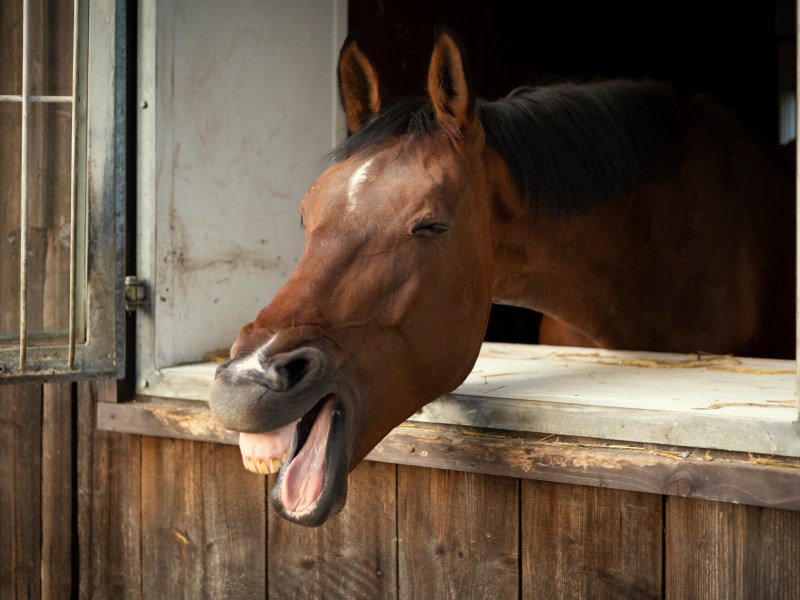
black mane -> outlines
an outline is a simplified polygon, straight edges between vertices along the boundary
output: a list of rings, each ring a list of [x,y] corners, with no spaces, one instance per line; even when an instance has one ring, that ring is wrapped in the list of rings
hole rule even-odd
[[[477,111],[486,133],[487,144],[503,158],[531,214],[541,207],[564,215],[585,212],[652,178],[664,175],[674,168],[678,157],[679,123],[677,100],[671,87],[661,83],[612,80],[604,82],[579,84],[568,83],[536,88],[520,88],[498,101],[477,101]],[[425,97],[401,98],[387,106],[373,121],[346,139],[329,154],[334,161],[341,161],[356,153],[373,149],[395,136],[409,136],[409,141],[437,130],[432,107]]]

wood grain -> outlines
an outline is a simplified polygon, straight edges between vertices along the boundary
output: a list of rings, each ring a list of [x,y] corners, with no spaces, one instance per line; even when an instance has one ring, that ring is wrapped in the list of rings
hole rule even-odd
[[[142,535],[147,542],[142,548],[143,598],[162,599],[167,589],[173,598],[202,599],[264,597],[266,591],[265,570],[265,545],[264,485],[257,478],[249,476],[242,466],[237,448],[199,443],[144,437],[142,441]]]
[[[79,564],[79,597],[84,598],[141,598],[142,575],[141,548],[148,543],[143,539],[140,525],[141,515],[141,445],[139,436],[121,435],[96,430],[95,418],[98,402],[114,402],[117,397],[117,385],[114,380],[78,383],[78,442],[77,453]]]
[[[17,386],[0,386],[0,598],[6,600],[36,598],[40,595],[41,525],[41,459],[42,389],[40,385],[21,385]]]
[[[693,598],[698,600],[722,598],[747,600],[752,598],[787,599],[800,598],[800,570],[797,565],[800,554],[800,513],[724,503],[681,498],[669,498],[667,502],[665,551],[666,555],[665,587],[667,599]]]
[[[516,597],[519,586],[518,571],[518,482],[514,479],[478,474],[400,466],[398,470],[398,509],[399,598],[474,599]]]
[[[0,102],[0,167],[0,196],[2,203],[0,214],[0,238],[3,247],[0,263],[0,334],[19,333],[20,258],[20,186],[21,148],[21,104]],[[3,66],[0,70],[0,94],[21,94],[22,3],[13,2],[0,2],[0,38]],[[8,67],[18,65],[17,69]]]
[[[42,534],[41,566],[42,598],[69,598],[73,592],[73,560],[78,560],[72,554],[74,538],[73,523],[74,499],[73,458],[73,433],[76,427],[73,411],[72,383],[52,383],[43,385],[42,443],[41,447],[42,461],[42,504],[41,508]]]
[[[652,493],[707,498],[781,508],[800,509],[800,465],[794,457],[783,460],[738,453],[718,452],[639,444],[616,443],[593,440],[509,432],[485,431],[442,425],[416,425],[407,423],[394,429],[367,458],[374,460],[383,460],[395,463],[578,484]]]
[[[280,519],[269,509],[268,561],[269,598],[313,598],[317,599],[368,600],[396,598],[397,583],[396,562],[396,506],[395,502],[396,466],[374,463],[362,463],[350,474],[347,505],[343,511],[318,528],[304,528]]]
[[[522,481],[522,581],[523,598],[590,598],[594,599],[661,598],[662,556],[662,504],[660,496],[625,491],[533,481]]]

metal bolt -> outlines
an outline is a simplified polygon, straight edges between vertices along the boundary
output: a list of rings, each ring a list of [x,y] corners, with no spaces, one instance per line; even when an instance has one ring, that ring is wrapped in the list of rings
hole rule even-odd
[[[148,102],[145,100],[141,100],[139,103],[140,108],[144,109],[148,107]]]

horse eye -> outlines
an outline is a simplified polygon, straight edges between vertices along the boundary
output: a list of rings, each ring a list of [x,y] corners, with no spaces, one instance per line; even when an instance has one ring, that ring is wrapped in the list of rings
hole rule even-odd
[[[305,228],[304,225],[303,215],[301,213],[300,218],[300,225],[301,229],[303,229]]]
[[[444,234],[449,230],[449,226],[442,223],[422,223],[413,227],[411,231],[412,235],[437,236]]]

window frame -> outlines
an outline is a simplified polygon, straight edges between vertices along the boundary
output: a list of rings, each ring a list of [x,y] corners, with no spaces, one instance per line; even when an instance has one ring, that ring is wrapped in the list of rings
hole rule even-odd
[[[49,345],[27,345],[19,343],[0,348],[0,383],[15,383],[87,379],[123,376],[125,365],[124,342],[124,272],[125,238],[124,234],[126,118],[125,39],[126,24],[124,2],[109,0],[76,1],[77,44],[73,101],[76,109],[73,125],[75,164],[74,168],[71,259],[71,320],[69,342]],[[81,289],[85,290],[85,304],[78,307],[75,299]],[[76,332],[82,321],[86,329]]]

